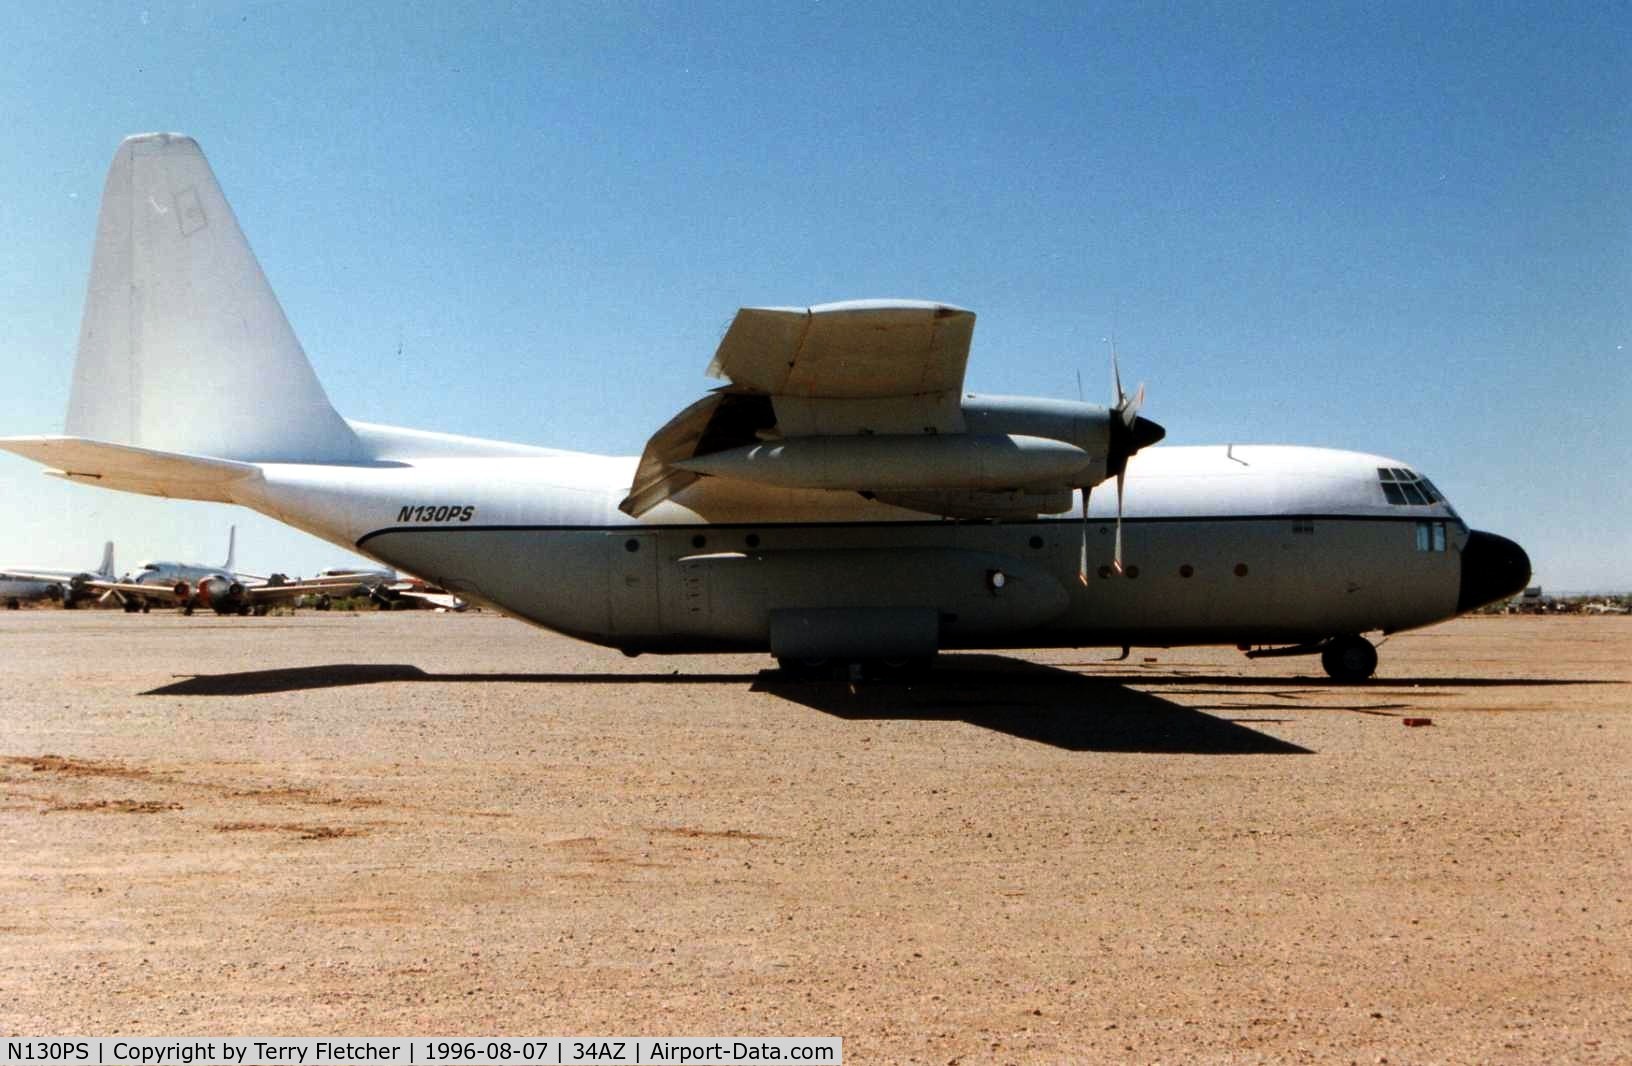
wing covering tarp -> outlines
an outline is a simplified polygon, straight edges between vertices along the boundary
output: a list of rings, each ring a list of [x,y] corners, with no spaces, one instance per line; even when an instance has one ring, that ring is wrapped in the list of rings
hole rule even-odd
[[[676,468],[675,463],[757,441],[781,437],[958,433],[966,429],[960,401],[975,316],[970,310],[924,301],[856,301],[803,308],[744,308],[738,311],[707,371],[729,383],[681,412],[649,439],[622,510],[638,517],[693,483],[699,475]]]
[[[732,389],[772,395],[782,436],[888,433],[960,432],[964,427],[960,399],[975,316],[969,310],[922,301],[855,301],[807,308],[741,308],[722,341],[708,371],[711,376],[729,379]]]

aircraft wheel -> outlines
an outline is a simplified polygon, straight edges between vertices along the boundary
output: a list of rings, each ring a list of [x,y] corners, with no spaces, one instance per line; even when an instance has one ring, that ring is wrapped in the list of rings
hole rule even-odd
[[[141,605],[132,600],[126,600],[122,606],[125,613],[136,613],[141,609]]]
[[[1329,676],[1338,681],[1349,683],[1362,681],[1372,676],[1376,668],[1378,660],[1376,649],[1370,642],[1359,636],[1349,635],[1335,638],[1327,643],[1321,654],[1322,665]]]
[[[190,604],[183,607],[182,612],[184,616],[191,616],[194,612],[194,607]]]
[[[151,605],[144,601],[140,606],[140,611],[145,614],[150,613]]]
[[[6,605],[6,609],[11,610],[20,610],[20,601],[17,597],[7,598]]]

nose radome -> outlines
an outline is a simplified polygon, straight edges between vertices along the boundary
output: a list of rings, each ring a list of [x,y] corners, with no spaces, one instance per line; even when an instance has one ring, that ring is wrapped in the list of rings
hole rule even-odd
[[[1529,582],[1532,573],[1530,559],[1520,545],[1504,537],[1483,531],[1472,531],[1462,551],[1461,583],[1457,609],[1460,614],[1492,602],[1509,597],[1523,590]]]

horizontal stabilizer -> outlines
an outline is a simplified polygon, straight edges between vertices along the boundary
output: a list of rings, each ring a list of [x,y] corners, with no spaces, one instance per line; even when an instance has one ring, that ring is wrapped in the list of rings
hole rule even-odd
[[[146,449],[133,446],[66,436],[25,436],[0,439],[0,448],[48,466],[50,473],[66,479],[124,491],[169,498],[235,502],[230,490],[233,483],[259,475],[260,469],[254,464]]]

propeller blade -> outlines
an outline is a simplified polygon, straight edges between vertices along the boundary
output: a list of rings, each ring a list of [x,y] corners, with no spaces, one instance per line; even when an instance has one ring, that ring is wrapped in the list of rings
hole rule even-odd
[[[1086,486],[1081,489],[1081,545],[1079,559],[1079,580],[1085,587],[1087,584],[1088,557],[1089,499],[1090,489]]]
[[[1124,397],[1118,406],[1117,410],[1125,427],[1131,429],[1137,417],[1138,412],[1144,402],[1145,386],[1142,382],[1137,388],[1135,394],[1131,399]]]
[[[1110,339],[1113,376],[1113,386],[1116,397],[1116,407],[1121,408],[1125,396],[1120,379],[1119,368],[1114,335]]]
[[[1113,561],[1113,568],[1117,574],[1123,574],[1122,551],[1122,532],[1123,510],[1124,478],[1120,473],[1116,478],[1117,508]]]

